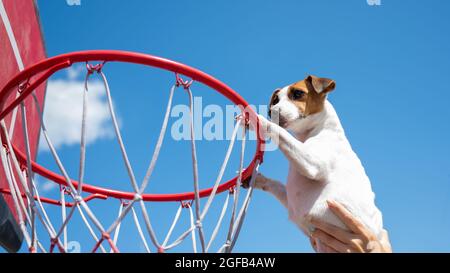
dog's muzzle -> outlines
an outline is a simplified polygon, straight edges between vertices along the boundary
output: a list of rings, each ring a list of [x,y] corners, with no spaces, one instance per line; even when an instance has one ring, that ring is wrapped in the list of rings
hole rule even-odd
[[[287,124],[288,123],[286,119],[281,115],[279,111],[275,110],[269,110],[268,113],[268,115],[272,122],[273,122],[284,128]]]

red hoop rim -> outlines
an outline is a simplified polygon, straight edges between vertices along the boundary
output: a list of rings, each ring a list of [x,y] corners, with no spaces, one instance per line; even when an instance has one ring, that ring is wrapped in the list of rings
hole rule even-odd
[[[190,66],[167,59],[146,54],[133,52],[112,50],[89,50],[69,53],[46,59],[31,66],[22,71],[12,78],[0,91],[0,120],[4,118],[16,107],[32,93],[32,91],[42,84],[52,75],[58,71],[71,66],[75,63],[80,63],[97,61],[110,62],[120,62],[131,63],[159,68],[189,77],[194,81],[199,82],[209,87],[223,95],[236,105],[245,110],[248,114],[249,122],[257,125],[258,119],[258,115],[241,96],[227,85],[212,76]],[[83,183],[82,187],[82,191],[96,195],[105,196],[118,199],[131,200],[135,197],[135,193],[115,190]],[[264,152],[264,141],[260,131],[256,129],[257,137],[257,142],[255,155],[252,160],[242,173],[242,179],[244,180],[250,177],[254,169],[258,164],[262,163]],[[185,193],[165,194],[143,194],[141,198],[145,201],[176,201],[193,200],[195,196],[194,192],[183,192]],[[31,163],[34,172],[60,185],[67,186],[67,183],[64,177],[48,169],[33,161]],[[6,107],[4,107],[5,100],[17,86],[25,82],[28,84],[22,91],[20,95],[11,103]],[[221,193],[235,186],[238,176],[220,184],[217,189],[217,193]],[[26,158],[25,154],[14,146],[13,147],[18,159],[22,164],[26,164]],[[212,193],[213,187],[201,190],[200,189],[199,194],[201,198],[208,196]],[[43,74],[32,82],[31,78],[43,72]],[[48,203],[57,204],[50,199],[41,198],[44,202],[47,199]],[[71,180],[75,187],[78,187],[78,181]]]

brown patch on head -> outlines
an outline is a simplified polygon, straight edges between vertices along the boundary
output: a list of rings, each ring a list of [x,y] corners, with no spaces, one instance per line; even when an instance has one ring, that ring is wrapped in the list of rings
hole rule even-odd
[[[306,85],[304,80],[298,82],[291,85],[288,90],[288,97],[297,107],[300,111],[301,113],[306,114],[307,103],[308,99],[308,95],[309,91]],[[302,94],[300,98],[299,99],[297,94],[295,93]]]
[[[326,94],[332,91],[335,87],[335,83],[333,80],[325,78],[320,78],[313,76],[309,76],[303,80],[293,84],[289,87],[288,94],[289,99],[297,106],[301,113],[305,116],[321,112],[323,110],[326,97]]]

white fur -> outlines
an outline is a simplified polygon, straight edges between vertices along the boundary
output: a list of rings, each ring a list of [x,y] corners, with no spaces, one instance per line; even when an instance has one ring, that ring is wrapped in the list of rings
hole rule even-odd
[[[375,196],[371,188],[371,184],[359,159],[352,149],[346,137],[337,115],[331,103],[326,100],[324,110],[318,113],[303,118],[297,107],[287,97],[288,88],[283,88],[278,95],[280,101],[271,108],[276,111],[287,120],[286,128],[292,131],[293,135],[283,128],[259,115],[262,128],[266,128],[266,133],[278,146],[290,162],[289,172],[286,186],[277,181],[258,175],[255,186],[271,193],[288,209],[290,220],[294,221],[308,236],[314,227],[310,224],[308,215],[320,218],[329,223],[346,229],[345,225],[328,209],[326,200],[334,200],[341,203],[358,219],[363,223],[376,235],[380,237],[382,233],[382,215],[374,203]]]
[[[300,114],[297,107],[292,103],[288,97],[288,87],[284,87],[279,91],[278,96],[279,102],[275,105],[271,107],[271,111],[274,112],[278,112],[280,116],[284,117],[287,121],[293,121],[299,119],[300,115]],[[273,114],[272,118],[276,118],[278,116],[274,115]]]

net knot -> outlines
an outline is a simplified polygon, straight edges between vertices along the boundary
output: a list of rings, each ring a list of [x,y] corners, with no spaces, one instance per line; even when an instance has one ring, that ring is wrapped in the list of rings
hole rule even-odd
[[[183,80],[178,74],[178,73],[175,74],[176,78],[176,82],[175,84],[177,87],[182,86],[183,86],[184,89],[189,89],[193,82],[193,80]]]
[[[53,246],[57,244],[58,244],[58,238],[56,237],[52,238],[50,238],[51,245],[53,245]]]
[[[143,199],[142,195],[141,195],[137,193],[134,195],[134,201],[139,201],[143,200]]]
[[[107,240],[107,241],[111,239],[110,234],[107,232],[103,232],[102,234],[102,238],[103,240]]]
[[[82,197],[80,195],[76,195],[72,198],[74,198],[75,203],[79,204],[80,203],[83,201]]]
[[[89,75],[95,73],[93,72],[101,73],[103,67],[105,63],[105,62],[99,64],[93,65],[86,62],[86,67]]]
[[[246,127],[247,129],[250,123],[250,119],[249,114],[250,113],[246,112],[242,114],[238,114],[235,118],[235,120],[242,122]]]
[[[157,252],[160,253],[164,253],[165,251],[164,247],[163,246],[159,246],[161,247],[158,247]]]
[[[65,194],[70,195],[72,193],[71,189],[67,187],[63,187],[62,190],[64,193]]]
[[[202,227],[202,222],[200,220],[196,220],[195,224],[196,228],[201,229]]]
[[[181,201],[181,207],[184,208],[190,208],[192,204],[192,201]]]

